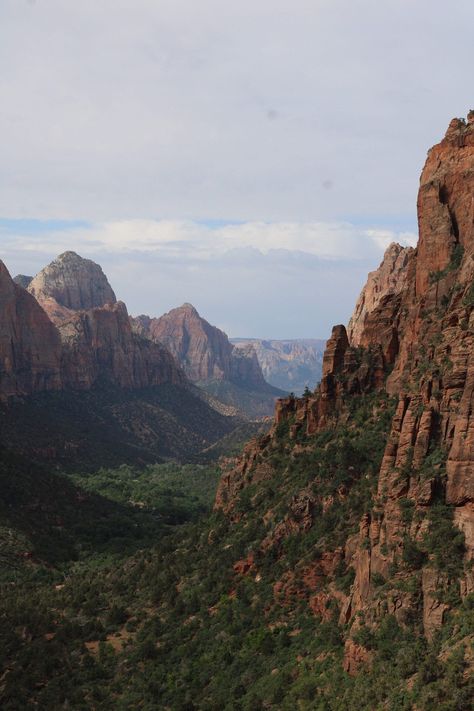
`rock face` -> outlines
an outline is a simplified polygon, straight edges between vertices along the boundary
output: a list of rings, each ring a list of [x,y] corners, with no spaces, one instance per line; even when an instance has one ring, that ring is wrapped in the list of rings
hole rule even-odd
[[[0,261],[0,399],[31,394],[32,392],[58,389],[61,385],[60,367],[61,359],[61,346],[59,334],[35,299],[20,286],[13,282],[4,264]]]
[[[108,304],[103,307],[76,312],[69,319],[65,319],[58,324],[58,328],[63,348],[62,371],[64,384],[68,387],[79,389],[89,389],[99,382],[109,382],[124,388],[141,388],[168,383],[183,385],[186,381],[185,376],[168,350],[159,344],[150,342],[133,333],[125,304],[119,302]]]
[[[467,122],[460,119],[452,119],[444,139],[430,151],[422,173],[418,198],[419,239],[416,275],[416,294],[421,297],[429,290],[431,283],[430,275],[443,270],[447,267],[451,259],[454,247],[458,245],[471,252],[473,248],[472,240],[474,212],[474,176],[472,168],[472,156],[474,148],[474,122],[471,114]]]
[[[337,432],[340,426],[351,427],[351,406],[369,395],[382,416],[391,398],[397,401],[378,476],[371,509],[360,519],[359,532],[345,540],[344,559],[354,572],[355,580],[341,610],[341,621],[357,631],[363,619],[369,628],[375,627],[383,614],[391,614],[403,625],[412,615],[418,615],[428,640],[443,622],[453,602],[452,590],[463,597],[474,591],[472,567],[474,552],[474,112],[466,121],[452,120],[444,139],[430,151],[421,177],[418,201],[419,241],[416,251],[391,244],[378,270],[370,274],[347,329],[336,325],[326,347],[321,384],[311,397],[281,399],[277,405],[274,425],[267,436],[249,444],[240,459],[226,467],[217,493],[216,506],[232,517],[237,516],[236,502],[247,485],[272,477],[272,452],[285,450],[289,465],[305,447],[311,449],[311,437],[321,432]],[[352,633],[347,639],[345,667],[352,674],[369,660],[368,652]],[[299,526],[297,517],[290,515],[273,530],[273,539]],[[450,540],[458,540],[442,565],[439,560]],[[386,581],[382,609],[376,580]],[[436,530],[443,544],[438,550],[429,535]],[[450,521],[465,535],[463,544],[451,526]],[[333,493],[328,501],[321,501],[322,510],[336,501]],[[343,488],[336,495],[343,498],[347,492]],[[313,483],[313,498],[319,496]],[[405,584],[411,575],[412,587]],[[269,511],[264,520],[272,520]],[[330,578],[326,590],[332,590]]]
[[[345,362],[345,355],[349,346],[349,343],[346,330],[344,325],[333,326],[332,334],[326,345],[326,349],[323,358],[323,365],[322,374],[324,379],[328,376],[337,374],[343,370]]]
[[[216,380],[225,380],[258,387],[266,384],[254,350],[251,346],[236,350],[225,333],[202,318],[192,304],[186,303],[159,318],[151,318],[147,316],[140,316],[132,321],[135,331],[154,341],[165,345],[181,365],[189,379],[196,383],[205,383]]]
[[[81,257],[73,251],[67,251],[52,262],[31,280],[27,289],[48,312],[48,305],[53,301],[63,308],[74,310],[82,310],[105,306],[107,304],[116,302],[116,297],[107,279],[100,266],[92,261]]]
[[[1,351],[0,397],[4,399],[51,390],[70,389],[90,389],[101,382],[124,388],[142,388],[167,383],[184,385],[187,381],[183,372],[166,348],[143,338],[133,332],[125,305],[116,301],[114,293],[100,267],[89,260],[85,260],[70,251],[55,260],[32,280],[27,291],[12,280],[3,263],[0,270],[1,292],[0,331]]]
[[[322,361],[325,345],[325,341],[317,339],[275,340],[244,339],[230,339],[237,348],[245,348],[251,345],[255,351],[265,379],[271,384],[286,391],[302,394],[306,387],[313,389],[320,379],[322,371]]]
[[[32,276],[23,275],[19,274],[20,275],[16,275],[13,279],[14,282],[25,289],[27,289],[33,278]]]
[[[136,333],[156,343],[160,343],[171,352],[190,380],[207,390],[210,394],[225,404],[236,408],[251,418],[268,415],[273,411],[275,398],[284,393],[269,385],[265,380],[253,346],[249,344],[241,348],[235,348],[224,332],[208,323],[191,304],[187,303],[158,318],[152,318],[143,315],[132,319],[132,327]]]
[[[24,287],[14,283],[4,265],[0,261],[0,443],[23,453],[26,458],[66,468],[95,470],[106,463],[110,464],[155,462],[161,458],[194,456],[234,430],[241,421],[233,417],[234,412],[219,412],[213,401],[190,383],[172,355],[162,344],[146,339],[133,331],[126,306],[113,300],[91,308],[74,309],[72,305],[102,302],[113,294],[100,267],[67,253],[43,271],[34,281],[46,285],[40,294],[42,305]],[[53,288],[45,275],[54,274]],[[99,285],[94,284],[93,274],[98,275]],[[66,274],[60,274],[62,263]]]
[[[230,378],[232,382],[239,383],[246,387],[251,387],[259,389],[266,389],[267,387],[257,355],[252,344],[249,344],[245,347],[237,348],[233,348],[231,356],[231,365]]]
[[[365,330],[365,323],[367,318],[383,300],[392,295],[395,296],[401,293],[405,288],[407,279],[407,263],[415,251],[410,247],[403,247],[393,242],[387,249],[382,262],[377,270],[369,273],[367,282],[360,295],[348,326],[348,336],[350,343],[354,346],[359,346]]]
[[[190,380],[194,382],[206,382],[210,380],[230,380],[232,376],[232,356],[233,348],[224,332],[213,326],[200,316],[195,308],[191,304],[187,303],[158,318],[150,318],[146,316],[140,316],[134,320],[134,327],[136,331],[156,342],[164,344],[182,366]]]

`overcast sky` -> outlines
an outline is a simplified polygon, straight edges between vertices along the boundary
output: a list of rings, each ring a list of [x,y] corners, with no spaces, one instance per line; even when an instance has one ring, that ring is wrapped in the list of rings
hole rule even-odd
[[[0,255],[12,272],[35,273],[59,252],[69,248],[102,263],[115,290],[132,311],[158,315],[188,300],[207,318],[233,336],[292,337],[326,337],[333,323],[346,321],[369,269],[375,268],[392,238],[411,245],[416,241],[416,190],[427,149],[441,138],[452,116],[464,116],[474,103],[472,64],[474,2],[459,0],[451,9],[441,0],[244,0],[234,3],[217,0],[0,0]]]

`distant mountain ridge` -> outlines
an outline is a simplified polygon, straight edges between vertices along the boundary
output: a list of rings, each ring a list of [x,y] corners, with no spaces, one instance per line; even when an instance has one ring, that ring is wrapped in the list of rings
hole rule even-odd
[[[322,371],[322,362],[326,341],[322,339],[290,339],[286,340],[245,338],[235,338],[229,340],[239,349],[245,349],[252,347],[256,354],[264,376],[267,381],[274,386],[296,394],[302,394],[306,387],[313,389],[320,380]]]
[[[110,462],[133,461],[155,461],[162,456],[189,457],[208,447],[231,431],[238,423],[233,415],[215,407],[211,398],[206,398],[189,381],[169,350],[161,344],[142,337],[133,331],[125,304],[118,301],[100,266],[72,252],[65,252],[32,279],[27,288],[14,282],[5,266],[0,261],[0,403],[0,434],[3,442],[15,441],[22,454],[41,460],[61,462],[64,467],[70,460],[78,467],[99,465],[104,455]]]
[[[283,391],[266,382],[254,348],[251,344],[237,348],[229,340],[225,333],[205,320],[191,304],[186,303],[156,319],[143,315],[131,319],[133,329],[136,333],[157,343],[163,344],[174,356],[190,380],[221,401],[242,411],[249,417],[258,417],[269,415],[273,412],[276,397],[284,395]]]
[[[66,252],[55,260],[32,280],[27,290],[14,282],[3,264],[0,269],[0,304],[2,308],[0,320],[0,397],[26,396],[47,390],[78,389],[90,389],[100,382],[126,388],[155,386],[167,382],[184,385],[186,377],[169,352],[161,346],[141,338],[132,332],[126,306],[115,299],[115,295],[100,267],[90,260],[84,260],[73,252]]]

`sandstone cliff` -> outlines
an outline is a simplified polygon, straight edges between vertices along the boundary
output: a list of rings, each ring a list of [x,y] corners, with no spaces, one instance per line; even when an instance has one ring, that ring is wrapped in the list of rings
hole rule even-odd
[[[91,260],[82,258],[74,252],[68,251],[59,256],[32,279],[28,286],[28,290],[47,311],[52,307],[52,302],[56,302],[60,307],[73,310],[80,310],[96,308],[116,301],[115,295],[107,279],[100,266]]]
[[[4,264],[0,262],[0,400],[16,395],[21,396],[40,390],[55,390],[61,386],[60,366],[61,358],[61,347],[59,334],[35,299],[22,288],[13,282]]]
[[[249,444],[238,462],[228,462],[217,493],[216,506],[237,521],[242,517],[242,492],[259,482],[280,488],[293,471],[305,471],[311,480],[295,494],[284,518],[275,517],[274,505],[261,514],[269,531],[266,545],[280,551],[286,538],[322,525],[315,515],[328,516],[335,506],[344,506],[360,485],[360,476],[371,477],[356,466],[357,451],[337,471],[342,484],[324,495],[323,480],[298,462],[325,457],[322,443],[338,442],[334,455],[338,459],[351,441],[363,441],[367,433],[390,414],[391,424],[385,434],[373,434],[373,447],[385,444],[369,506],[359,520],[358,531],[347,534],[337,550],[330,553],[352,569],[355,581],[343,597],[334,586],[334,575],[317,564],[319,581],[312,609],[321,611],[331,598],[340,606],[340,624],[348,624],[351,630],[346,641],[345,669],[352,673],[371,659],[370,646],[363,641],[386,615],[392,615],[403,626],[419,616],[428,640],[443,623],[449,610],[474,590],[472,566],[474,552],[474,324],[474,112],[465,120],[453,119],[443,140],[430,151],[421,177],[418,201],[419,241],[415,251],[391,244],[379,269],[371,274],[357,305],[347,333],[344,326],[336,326],[325,350],[321,384],[311,397],[281,399],[277,405],[274,424],[269,434]],[[283,457],[287,467],[275,477]]]
[[[385,298],[400,294],[406,286],[408,261],[415,251],[411,248],[392,243],[385,252],[383,260],[378,269],[369,273],[367,282],[360,295],[348,326],[348,334],[349,340],[353,346],[359,346],[365,330],[365,322],[367,318]]]
[[[92,308],[73,309],[73,305],[100,302],[113,295],[99,266],[68,253],[44,270],[36,281],[46,285],[39,295],[42,305],[23,287],[13,281],[4,265],[0,261],[0,442],[16,449],[31,459],[59,463],[62,467],[97,468],[105,462],[149,462],[161,457],[184,457],[196,454],[230,433],[239,422],[229,413],[219,413],[211,398],[206,398],[190,383],[170,352],[163,346],[133,332],[125,304],[114,300]],[[52,296],[47,295],[49,281],[43,276],[54,273]],[[94,275],[98,275],[99,285],[94,284]]]
[[[230,379],[232,371],[232,354],[233,348],[224,332],[210,324],[198,314],[197,310],[190,304],[186,303],[180,307],[172,310],[159,318],[150,318],[146,316],[140,316],[134,320],[134,328],[140,333],[154,341],[164,344],[182,366],[190,380],[194,382],[205,382],[211,380]]]
[[[100,383],[107,383],[125,388],[141,388],[165,383],[184,384],[187,379],[170,353],[165,347],[141,337],[132,331],[126,307],[122,302],[117,302],[115,295],[101,267],[91,260],[83,258],[74,252],[69,251],[62,254],[35,276],[28,286],[28,292],[37,300],[56,327],[61,341],[61,384],[62,388],[89,389]]]
[[[185,385],[186,377],[169,351],[158,343],[154,343],[133,333],[125,304],[117,302],[97,308],[72,313],[69,318],[64,318],[57,324],[63,348],[62,368],[63,382],[66,387],[85,389],[89,389],[99,382],[108,382],[123,388],[142,388],[167,383]]]
[[[143,315],[132,319],[132,326],[135,332],[156,343],[160,343],[171,352],[183,369],[188,378],[225,404],[237,408],[250,417],[260,417],[270,414],[273,410],[275,400],[282,392],[268,384],[265,380],[254,348],[249,344],[242,348],[235,348],[224,332],[208,323],[191,304],[187,303],[158,318],[153,318]]]
[[[14,395],[29,395],[50,390],[73,389],[90,389],[101,382],[124,388],[141,388],[167,383],[184,385],[188,380],[166,347],[141,337],[133,332],[125,305],[117,300],[101,268],[92,261],[83,259],[74,253],[67,252],[55,260],[32,280],[27,290],[14,282],[2,263],[0,271],[1,313],[0,323],[1,354],[0,397],[6,399]]]

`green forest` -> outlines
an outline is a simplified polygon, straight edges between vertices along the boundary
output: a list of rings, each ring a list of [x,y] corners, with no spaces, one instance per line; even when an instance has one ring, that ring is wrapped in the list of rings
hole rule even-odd
[[[352,400],[350,422],[310,437],[298,432],[297,441],[290,440],[289,422],[279,425],[271,451],[265,453],[273,476],[256,486],[251,483],[241,491],[234,517],[212,510],[219,472],[216,466],[168,463],[137,468],[126,465],[85,475],[47,474],[4,452],[2,459],[2,485],[11,484],[2,509],[1,550],[3,565],[0,604],[2,669],[0,696],[2,709],[142,709],[256,711],[260,709],[293,709],[322,711],[408,709],[455,711],[471,709],[473,681],[466,672],[470,653],[464,642],[474,623],[474,596],[459,600],[452,584],[443,593],[451,596],[447,622],[429,643],[422,632],[418,615],[401,625],[392,614],[384,614],[376,627],[360,624],[353,638],[371,652],[371,664],[355,677],[343,671],[344,643],[351,631],[341,621],[337,601],[328,598],[327,609],[317,614],[311,607],[312,586],[305,583],[305,571],[317,565],[325,551],[336,551],[357,528],[362,514],[370,509],[394,403],[385,396],[366,396]],[[375,579],[382,607],[388,591],[398,587],[419,595],[422,567],[461,559],[463,536],[451,523],[449,510],[441,503],[433,508],[423,545],[406,545],[404,556],[392,569],[390,579]],[[310,530],[275,539],[278,522],[288,520],[289,502],[300,491],[313,491],[334,504],[316,508]],[[355,573],[340,561],[331,581],[342,594],[349,592]],[[461,574],[456,565],[450,572],[451,583]],[[342,486],[348,493],[343,502],[336,501]],[[407,502],[403,514],[408,520],[413,513]],[[433,453],[441,479],[444,467]],[[263,515],[271,508],[272,521]]]

